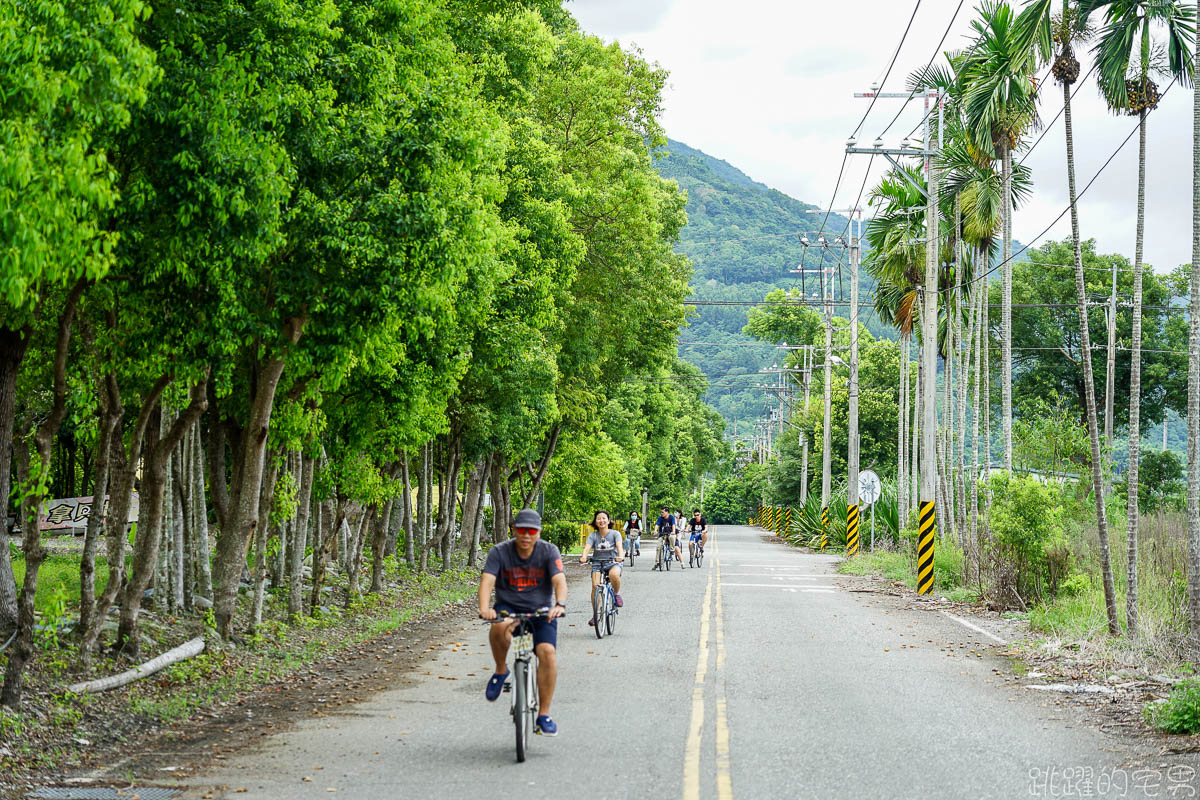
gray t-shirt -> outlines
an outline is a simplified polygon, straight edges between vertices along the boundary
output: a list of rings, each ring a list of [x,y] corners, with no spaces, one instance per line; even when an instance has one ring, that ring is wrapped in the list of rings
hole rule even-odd
[[[554,544],[539,539],[535,543],[533,551],[528,559],[521,559],[517,553],[515,540],[507,540],[495,546],[489,551],[483,572],[496,576],[496,603],[520,612],[530,612],[553,605],[554,597],[551,579],[564,571],[560,551]]]
[[[587,539],[586,546],[592,548],[593,557],[594,561],[616,560],[617,554],[617,544],[619,540],[619,534],[611,529],[603,536],[597,531],[593,531]]]

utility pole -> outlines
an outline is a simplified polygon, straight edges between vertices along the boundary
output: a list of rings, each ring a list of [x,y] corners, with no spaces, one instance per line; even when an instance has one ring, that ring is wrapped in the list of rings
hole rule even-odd
[[[926,198],[926,264],[921,313],[923,358],[922,395],[920,494],[918,538],[917,581],[919,594],[929,594],[933,587],[933,552],[936,527],[936,492],[938,484],[936,439],[937,433],[936,363],[937,351],[938,256],[940,248],[938,190],[939,173],[935,159],[939,152],[943,110],[942,98],[937,92],[927,91],[924,96],[926,111],[930,109],[930,101],[937,104],[938,116],[935,124],[931,126],[931,113],[924,116],[924,149],[913,148],[906,139],[898,149],[885,148],[882,139],[876,139],[872,148],[859,148],[853,136],[847,143],[846,152],[882,155],[899,169],[902,179],[904,174],[897,157],[921,156],[928,179],[926,188],[911,182]],[[856,97],[895,97],[908,100],[911,94],[871,92]]]
[[[859,315],[859,273],[862,208],[822,210],[812,209],[807,213],[844,213],[849,215],[850,241],[849,246],[851,294],[849,308],[851,350],[850,354],[848,390],[847,509],[847,554],[852,556],[858,552],[858,530],[859,512],[858,505],[859,439],[859,417],[858,413],[859,385],[858,363],[859,347],[858,319]],[[831,317],[827,316],[827,330],[831,330]],[[822,506],[828,506],[827,491]],[[831,360],[831,352],[827,350],[827,362]],[[855,215],[857,215],[857,229],[855,225]],[[829,414],[827,403],[827,419]]]

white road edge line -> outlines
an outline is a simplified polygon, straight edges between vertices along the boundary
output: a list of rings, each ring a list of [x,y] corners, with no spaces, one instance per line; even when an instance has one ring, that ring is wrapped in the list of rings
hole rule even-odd
[[[1008,641],[995,635],[988,631],[966,620],[942,610],[940,613],[964,626],[988,637],[1000,644],[1007,645]]]

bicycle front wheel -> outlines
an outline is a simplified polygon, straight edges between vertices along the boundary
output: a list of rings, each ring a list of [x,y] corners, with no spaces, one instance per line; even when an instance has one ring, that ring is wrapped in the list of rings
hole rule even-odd
[[[525,762],[529,731],[531,727],[528,693],[528,664],[518,659],[513,665],[513,690],[514,694],[513,709],[517,762]]]
[[[604,637],[605,632],[605,615],[606,607],[605,588],[602,582],[595,589],[593,593],[593,620],[596,637],[599,639]]]
[[[696,553],[696,565],[697,567],[701,566],[703,560],[704,550],[698,547]]]

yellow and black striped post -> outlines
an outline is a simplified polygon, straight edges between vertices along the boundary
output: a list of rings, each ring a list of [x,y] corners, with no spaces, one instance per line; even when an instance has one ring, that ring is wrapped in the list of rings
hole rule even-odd
[[[821,516],[822,526],[822,533],[819,547],[823,550],[827,546],[828,538],[828,532],[830,520],[828,506],[822,508]]]
[[[934,585],[934,545],[936,533],[935,516],[935,501],[921,501],[919,511],[918,548],[917,559],[917,586],[918,594],[923,595],[931,593]]]
[[[792,508],[788,506],[785,510],[783,524],[782,522],[780,533],[781,535],[789,530],[792,517]]]
[[[847,521],[847,540],[846,551],[848,556],[853,556],[858,552],[859,546],[859,507],[853,504],[848,506]]]

